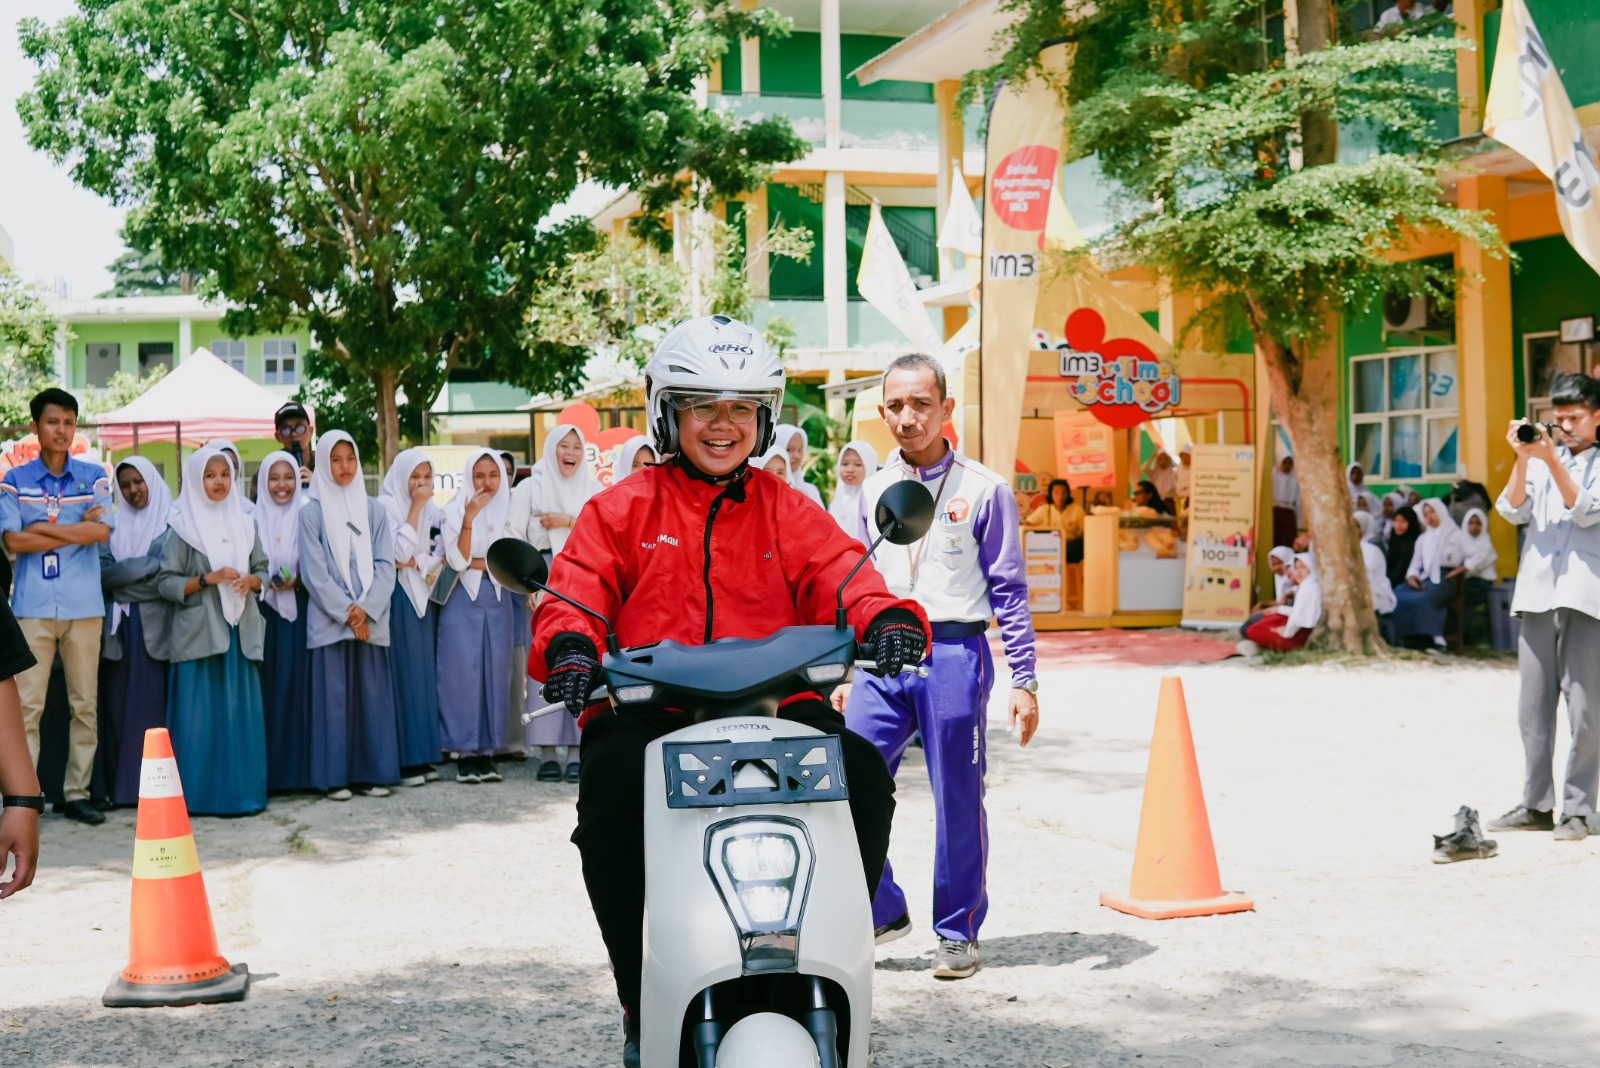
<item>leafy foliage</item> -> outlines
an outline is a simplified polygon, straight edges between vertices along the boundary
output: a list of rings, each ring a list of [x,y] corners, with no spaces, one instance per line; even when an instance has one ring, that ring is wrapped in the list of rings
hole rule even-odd
[[[49,311],[45,296],[5,265],[0,264],[0,426],[23,426],[30,421],[29,401],[36,393],[52,383],[55,344],[58,322]]]
[[[102,298],[117,298],[188,294],[194,292],[197,286],[196,276],[190,272],[174,270],[168,267],[159,249],[131,247],[108,266],[113,279],[113,287],[97,295]]]
[[[107,412],[116,410],[132,402],[162,380],[168,372],[166,366],[158,365],[145,375],[141,376],[120,370],[114,373],[105,386],[91,391],[80,399],[83,421],[90,422]]]
[[[743,124],[697,105],[694,82],[739,37],[784,33],[784,22],[769,11],[744,12],[727,0],[505,0],[491,5],[442,0],[295,0],[270,4],[252,0],[81,0],[78,13],[51,26],[25,19],[20,31],[24,52],[41,70],[19,106],[32,145],[69,164],[77,183],[130,207],[128,235],[135,247],[160,248],[170,268],[211,272],[204,291],[232,302],[226,329],[255,334],[307,322],[323,350],[311,365],[348,367],[345,383],[369,382],[386,458],[398,444],[397,395],[431,401],[453,367],[476,368],[533,388],[569,386],[578,372],[573,348],[530,335],[524,325],[539,282],[566,253],[573,230],[542,231],[539,223],[585,179],[638,189],[652,209],[683,198],[692,171],[704,197],[736,196],[763,181],[772,164],[800,155],[805,146],[780,119]]]

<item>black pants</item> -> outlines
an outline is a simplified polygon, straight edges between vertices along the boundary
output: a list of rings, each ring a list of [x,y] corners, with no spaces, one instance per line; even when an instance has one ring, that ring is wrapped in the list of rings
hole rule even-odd
[[[631,1020],[637,1020],[640,1001],[645,880],[643,764],[647,747],[653,740],[686,726],[689,721],[679,713],[631,713],[601,716],[585,726],[580,754],[580,778],[577,805],[578,822],[572,840],[580,850],[585,885],[612,964],[619,998]],[[873,893],[886,861],[894,803],[894,782],[882,757],[869,741],[845,729],[843,718],[818,700],[789,704],[779,712],[782,717],[839,736],[850,796],[849,802],[862,860],[862,877],[869,896]]]

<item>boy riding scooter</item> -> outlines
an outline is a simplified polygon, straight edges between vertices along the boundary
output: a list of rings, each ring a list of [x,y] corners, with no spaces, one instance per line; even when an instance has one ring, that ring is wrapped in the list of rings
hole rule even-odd
[[[612,621],[623,648],[668,640],[696,646],[727,638],[763,638],[786,626],[833,623],[836,592],[864,552],[826,513],[775,476],[749,468],[747,458],[771,448],[784,392],[783,368],[754,329],[722,315],[682,322],[665,337],[646,368],[647,417],[661,463],[623,480],[587,503],[554,565],[548,585]],[[564,703],[583,728],[577,828],[572,839],[581,852],[585,882],[613,967],[624,1014],[624,1065],[637,1065],[645,896],[644,775],[649,743],[686,725],[687,717],[670,709],[616,716],[588,700],[602,677],[599,651],[607,635],[596,619],[559,600],[547,598],[535,615],[529,674],[544,681],[546,700]],[[839,736],[863,878],[870,895],[884,866],[893,807],[893,782],[877,749],[852,732],[818,694],[801,692],[780,705],[779,717]],[[893,675],[923,659],[929,626],[919,605],[890,595],[869,561],[840,596],[858,642],[873,648],[878,670]]]

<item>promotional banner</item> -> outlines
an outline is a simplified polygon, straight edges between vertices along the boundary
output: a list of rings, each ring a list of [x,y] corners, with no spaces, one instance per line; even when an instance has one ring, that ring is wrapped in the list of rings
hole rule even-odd
[[[1058,96],[1048,77],[1033,77],[1024,82],[1007,82],[996,96],[987,123],[981,304],[981,347],[982,417],[979,459],[1009,482],[1015,463],[1023,396],[1027,380],[1032,327],[1041,278],[1045,229],[1063,145],[1064,117]],[[1065,70],[1070,45],[1063,43],[1042,50],[1040,63],[1047,74]]]
[[[1600,169],[1554,63],[1523,0],[1505,0],[1484,118],[1484,133],[1520,153],[1553,183],[1562,228],[1572,246],[1593,269],[1600,273]]]
[[[1110,489],[1114,487],[1113,437],[1109,427],[1085,411],[1058,411],[1053,414],[1057,477],[1066,480],[1073,489]]]
[[[1063,609],[1063,539],[1061,530],[1023,531],[1023,542],[1029,609],[1031,613],[1060,613]]]
[[[1188,526],[1188,564],[1183,597],[1182,626],[1220,629],[1239,626],[1248,616],[1251,603],[1251,576],[1254,563],[1255,527],[1255,449],[1251,445],[1197,445],[1193,449]]]
[[[442,508],[455,496],[468,456],[477,450],[477,446],[430,445],[417,448],[428,458],[433,471],[434,493],[434,503]]]

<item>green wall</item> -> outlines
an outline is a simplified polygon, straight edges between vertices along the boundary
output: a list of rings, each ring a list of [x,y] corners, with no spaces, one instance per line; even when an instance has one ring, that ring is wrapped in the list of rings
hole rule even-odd
[[[74,336],[69,346],[68,369],[68,388],[84,388],[86,379],[86,351],[89,344],[116,343],[120,345],[120,369],[130,374],[139,374],[138,347],[140,343],[166,343],[172,345],[176,362],[189,354],[178,352],[180,333],[178,320],[146,322],[94,322],[69,324]],[[266,337],[295,339],[301,363],[297,369],[303,374],[303,361],[311,343],[309,329],[303,327],[262,335],[246,335],[247,375],[259,383],[263,377],[261,343]],[[221,328],[220,320],[194,320],[191,326],[191,344],[192,348],[207,347],[216,339],[233,337]]]
[[[1549,50],[1573,105],[1579,107],[1600,101],[1600,65],[1593,60],[1600,51],[1600,5],[1593,0],[1534,0],[1528,5],[1541,37]],[[1486,85],[1492,73],[1502,17],[1500,10],[1485,15],[1481,40]]]
[[[1523,355],[1525,334],[1558,331],[1561,320],[1593,315],[1600,318],[1600,278],[1574,250],[1563,234],[1515,244],[1517,259],[1512,272],[1512,299],[1513,361],[1516,395],[1516,410],[1521,414],[1525,409],[1527,393]]]
[[[764,40],[761,45],[761,92],[768,95],[822,96],[821,34],[813,32],[797,32],[780,40]],[[930,84],[887,80],[864,87],[848,76],[850,72],[898,43],[900,38],[892,36],[840,34],[841,70],[844,77],[842,97],[849,99],[932,102],[934,89]],[[744,84],[740,49],[734,45],[722,57],[722,92],[727,94],[742,93]]]

